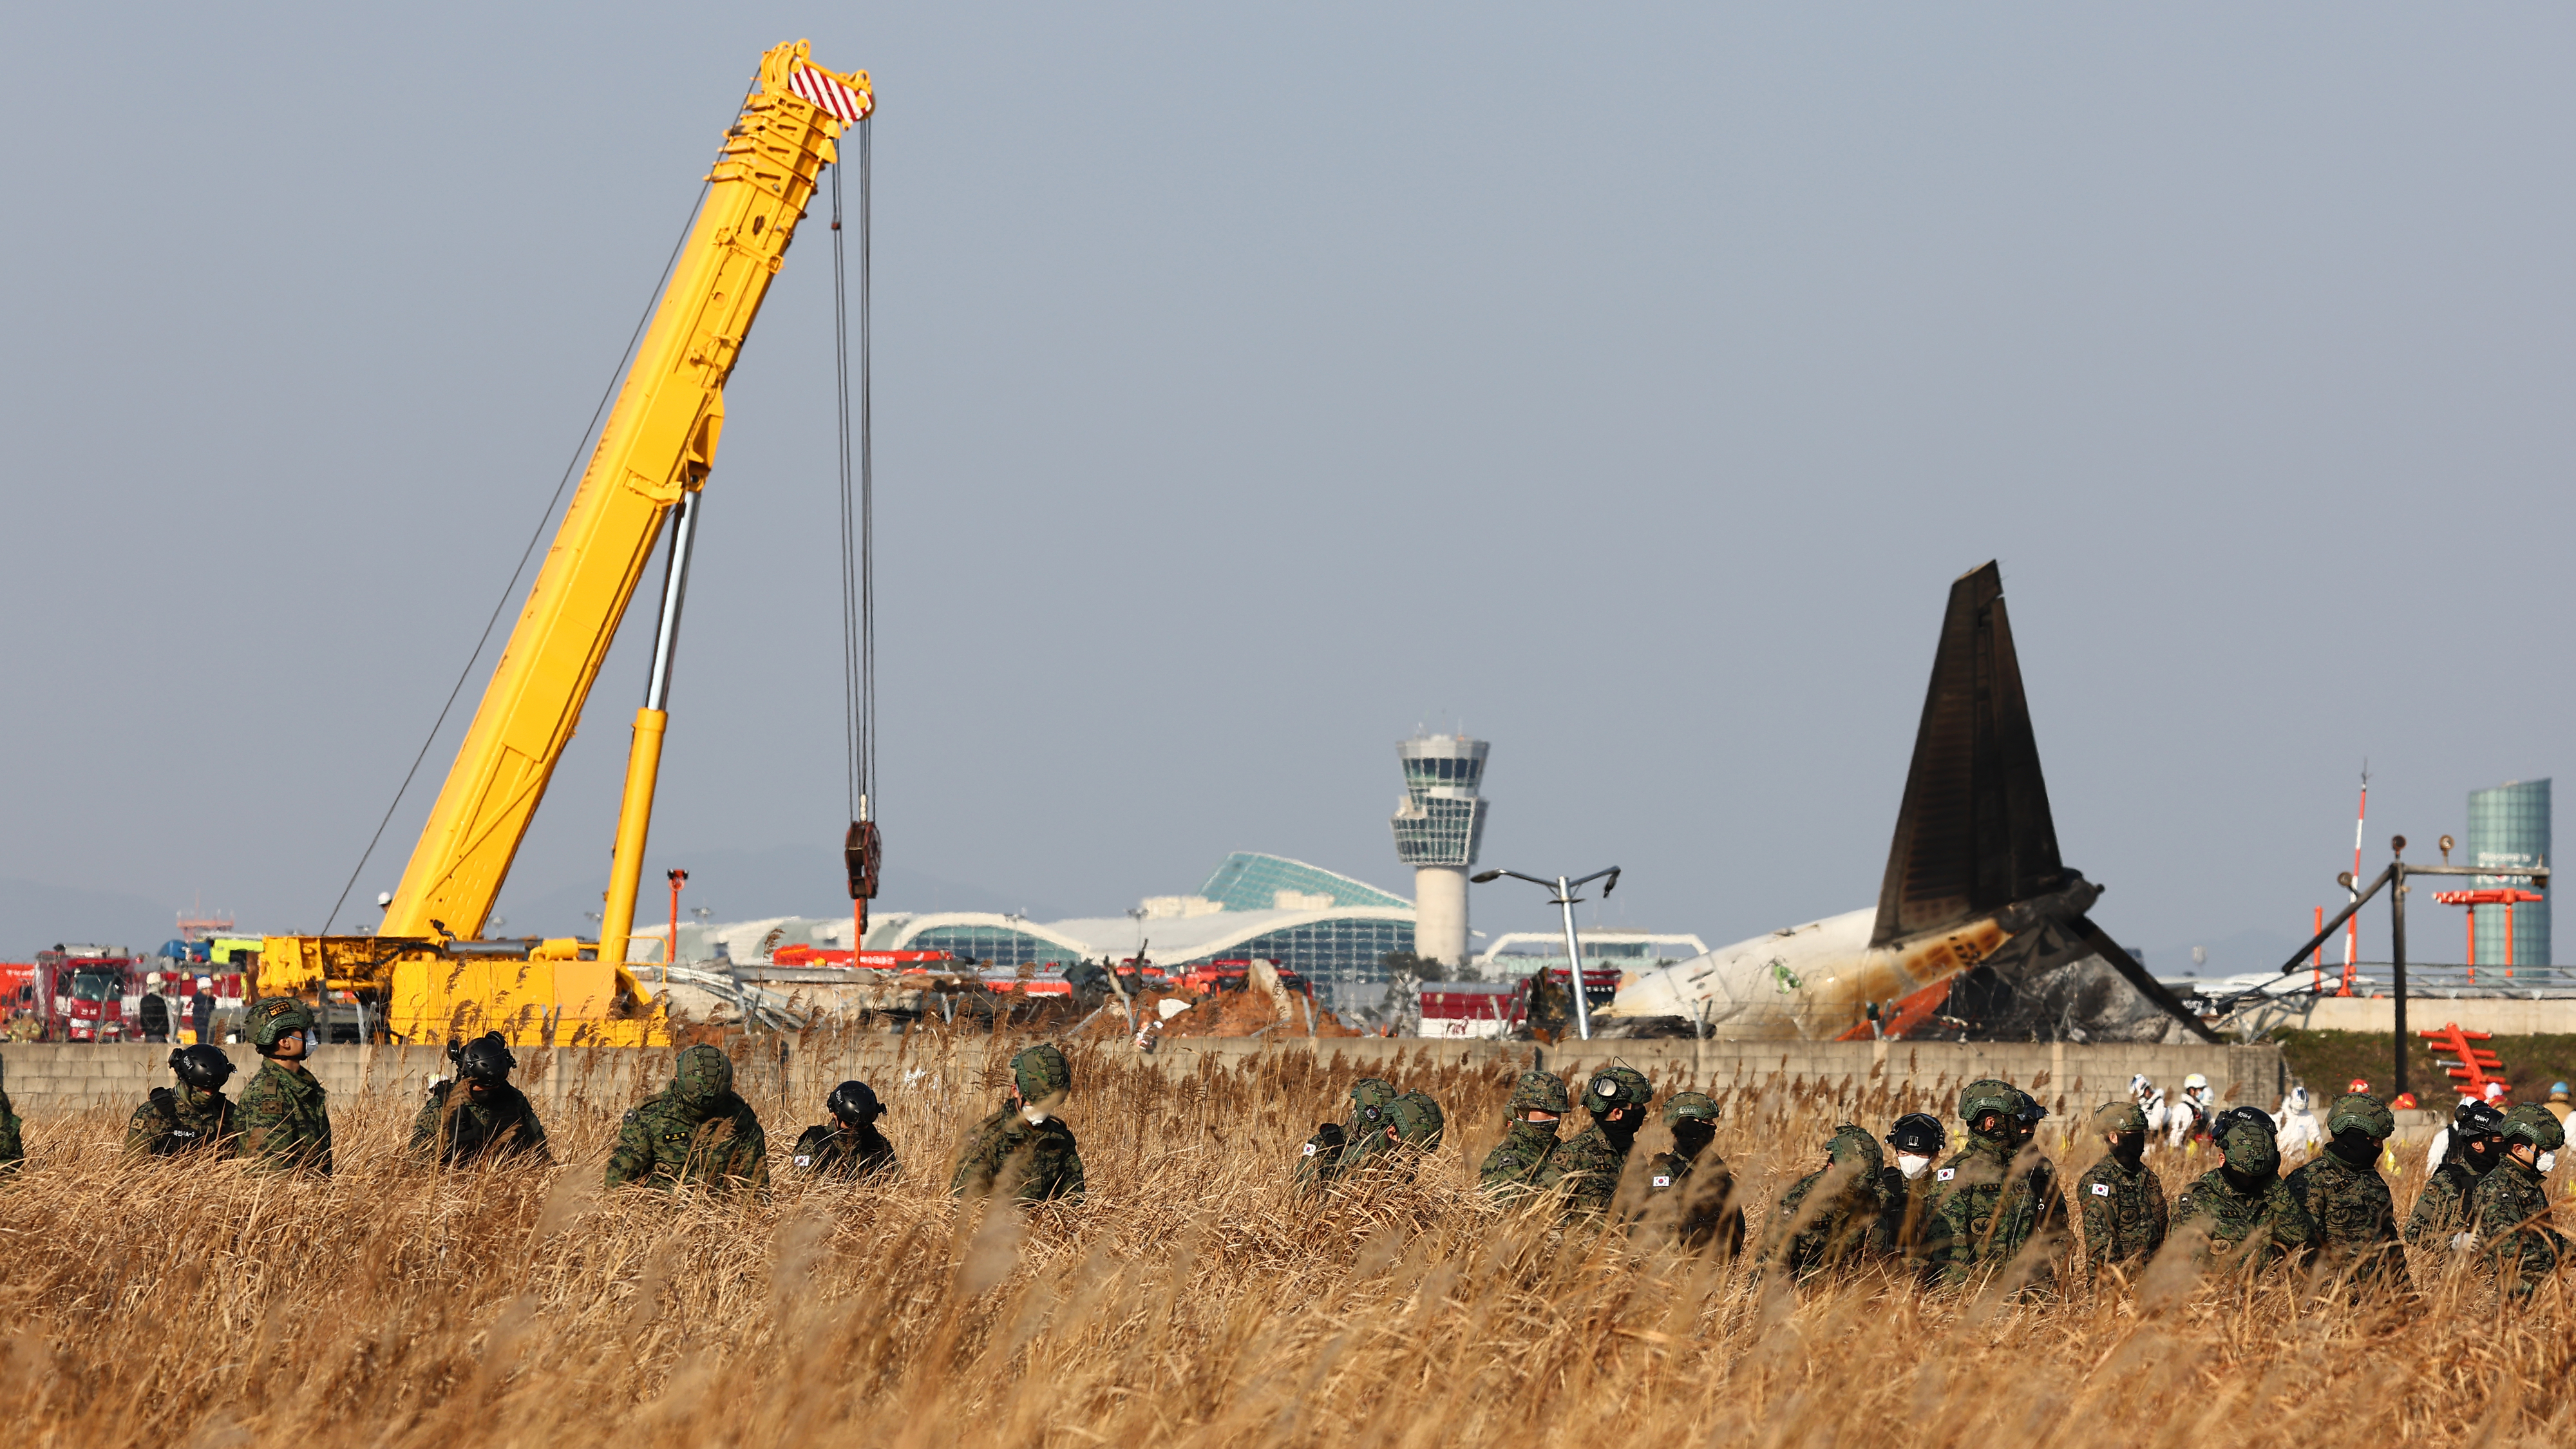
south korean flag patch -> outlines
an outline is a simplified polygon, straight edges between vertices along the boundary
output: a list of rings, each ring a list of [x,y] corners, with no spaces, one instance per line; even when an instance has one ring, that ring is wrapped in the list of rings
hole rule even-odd
[[[1652,1186],[1659,1189],[1671,1187],[1672,1179],[1669,1175],[1657,1175],[1652,1178]]]
[[[2110,1186],[2106,1183],[2096,1183],[2091,1186],[2091,1192],[2093,1196],[2106,1198],[2112,1195]]]
[[[1315,1143],[1309,1142],[1303,1146],[1303,1156],[1312,1157],[1316,1155],[1317,1149]]]
[[[1955,1175],[1955,1168],[1945,1168],[1937,1169],[1935,1175],[1936,1181],[1946,1182],[1952,1180]]]
[[[811,1167],[812,1157],[808,1155],[796,1155],[794,1159],[794,1165],[799,1168]]]

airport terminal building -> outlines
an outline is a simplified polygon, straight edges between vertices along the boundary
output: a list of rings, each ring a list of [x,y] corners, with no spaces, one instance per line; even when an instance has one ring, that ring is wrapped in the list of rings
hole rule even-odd
[[[1324,868],[1274,855],[1238,851],[1226,857],[1194,894],[1148,898],[1134,911],[1116,916],[1044,922],[988,912],[891,913],[871,920],[866,950],[937,950],[997,966],[1129,959],[1142,954],[1158,965],[1178,966],[1224,959],[1269,959],[1305,975],[1328,1005],[1374,1006],[1386,977],[1385,956],[1415,950],[1415,915],[1412,901]]]

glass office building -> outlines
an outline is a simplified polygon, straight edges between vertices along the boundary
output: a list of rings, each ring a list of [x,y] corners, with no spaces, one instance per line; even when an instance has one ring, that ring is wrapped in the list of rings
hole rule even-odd
[[[1197,893],[1228,911],[1313,908],[1324,905],[1402,908],[1412,904],[1401,897],[1340,874],[1296,860],[1265,854],[1238,851],[1226,856]]]
[[[2551,842],[2550,779],[2511,782],[2469,794],[2465,845],[2468,864],[2484,867],[2532,866],[2548,862]],[[2511,958],[2517,965],[2551,965],[2550,906],[2544,902],[2513,906]],[[2475,912],[2477,961],[2483,966],[2501,966],[2507,959],[2506,908],[2499,906],[2470,907]],[[2527,878],[2501,875],[2471,877],[2476,888],[2514,887],[2548,893]]]

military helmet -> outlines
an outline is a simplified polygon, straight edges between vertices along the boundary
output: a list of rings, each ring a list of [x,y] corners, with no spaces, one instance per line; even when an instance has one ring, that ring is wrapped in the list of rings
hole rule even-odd
[[[732,1063],[720,1049],[711,1045],[700,1044],[686,1048],[678,1056],[675,1063],[674,1088],[677,1095],[686,1100],[701,1103],[711,1101],[731,1091],[734,1075]]]
[[[1562,1115],[1569,1109],[1568,1094],[1564,1081],[1553,1073],[1532,1069],[1521,1074],[1508,1101],[1507,1112],[1516,1118],[1530,1111],[1539,1111]]]
[[[2395,1124],[2392,1111],[2374,1097],[2363,1093],[2352,1093],[2339,1098],[2329,1110],[2325,1127],[2330,1137],[2356,1128],[2374,1140],[2383,1141],[2393,1133]]]
[[[1663,1119],[1668,1126],[1685,1120],[1713,1122],[1720,1116],[1717,1104],[1706,1094],[1694,1091],[1684,1091],[1673,1094],[1666,1099],[1663,1111]]]
[[[865,1127],[883,1113],[884,1109],[872,1089],[864,1083],[855,1079],[838,1084],[827,1097],[826,1108],[831,1116],[853,1127]]]
[[[1069,1063],[1061,1050],[1051,1043],[1041,1043],[1021,1050],[1011,1058],[1010,1065],[1016,1086],[1025,1105],[1036,1106],[1069,1092],[1073,1080]]]
[[[2227,1166],[2239,1173],[2258,1178],[2267,1177],[2277,1171],[2279,1164],[2277,1125],[2269,1114],[2253,1106],[2238,1106],[2220,1114],[2212,1125],[2212,1138],[2221,1149]]]
[[[237,1069],[225,1053],[210,1044],[198,1044],[175,1050],[170,1054],[169,1065],[179,1080],[186,1085],[204,1091],[218,1091]]]
[[[1439,1144],[1445,1125],[1445,1118],[1437,1103],[1426,1094],[1414,1090],[1396,1098],[1384,1109],[1401,1142],[1424,1151],[1435,1150]]]
[[[470,1078],[492,1083],[504,1082],[517,1063],[502,1034],[495,1030],[464,1044],[449,1048],[460,1078]]]
[[[1384,1108],[1394,1101],[1399,1094],[1393,1085],[1381,1078],[1365,1077],[1354,1082],[1347,1093],[1355,1109],[1371,1107]]]
[[[1640,1072],[1624,1065],[1612,1065],[1598,1070],[1588,1081],[1583,1095],[1587,1109],[1597,1117],[1623,1106],[1641,1108],[1651,1103],[1652,1086]]]
[[[1947,1143],[1946,1130],[1938,1119],[1929,1114],[1917,1112],[1901,1116],[1893,1125],[1887,1140],[1899,1153],[1928,1157],[1938,1153]]]
[[[2112,1134],[2143,1133],[2149,1129],[2143,1110],[2133,1101],[2111,1102],[2099,1108],[2092,1116],[2090,1125],[2094,1132]]]
[[[2565,1144],[2566,1135],[2562,1124],[2542,1106],[2524,1103],[2503,1114],[2497,1134],[2508,1144],[2516,1141],[2529,1142],[2538,1152],[2553,1153]]]
[[[2502,1125],[2505,1114],[2489,1104],[2473,1100],[2463,1102],[2456,1111],[2452,1128],[2455,1135],[2463,1139],[2474,1140],[2496,1135]]]
[[[282,1039],[312,1031],[315,1019],[310,1008],[296,997],[263,997],[245,1008],[243,1020],[244,1032],[255,1048],[267,1055]]]
[[[1877,1139],[1857,1124],[1841,1123],[1826,1144],[1828,1154],[1837,1166],[1874,1177],[1884,1167],[1884,1157]]]
[[[1999,1114],[2007,1119],[2018,1117],[2023,1095],[2012,1084],[1989,1078],[1972,1082],[1963,1088],[1959,1100],[1959,1116],[1972,1130],[1980,1117],[1990,1113]]]

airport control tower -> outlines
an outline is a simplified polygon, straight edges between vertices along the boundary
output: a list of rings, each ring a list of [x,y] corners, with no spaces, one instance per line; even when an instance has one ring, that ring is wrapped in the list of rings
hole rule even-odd
[[[1490,743],[1455,735],[1428,735],[1404,741],[1398,747],[1407,792],[1391,822],[1400,861],[1415,867],[1415,952],[1422,958],[1458,967],[1469,961],[1467,888],[1469,872],[1477,860],[1488,807],[1478,792]]]

